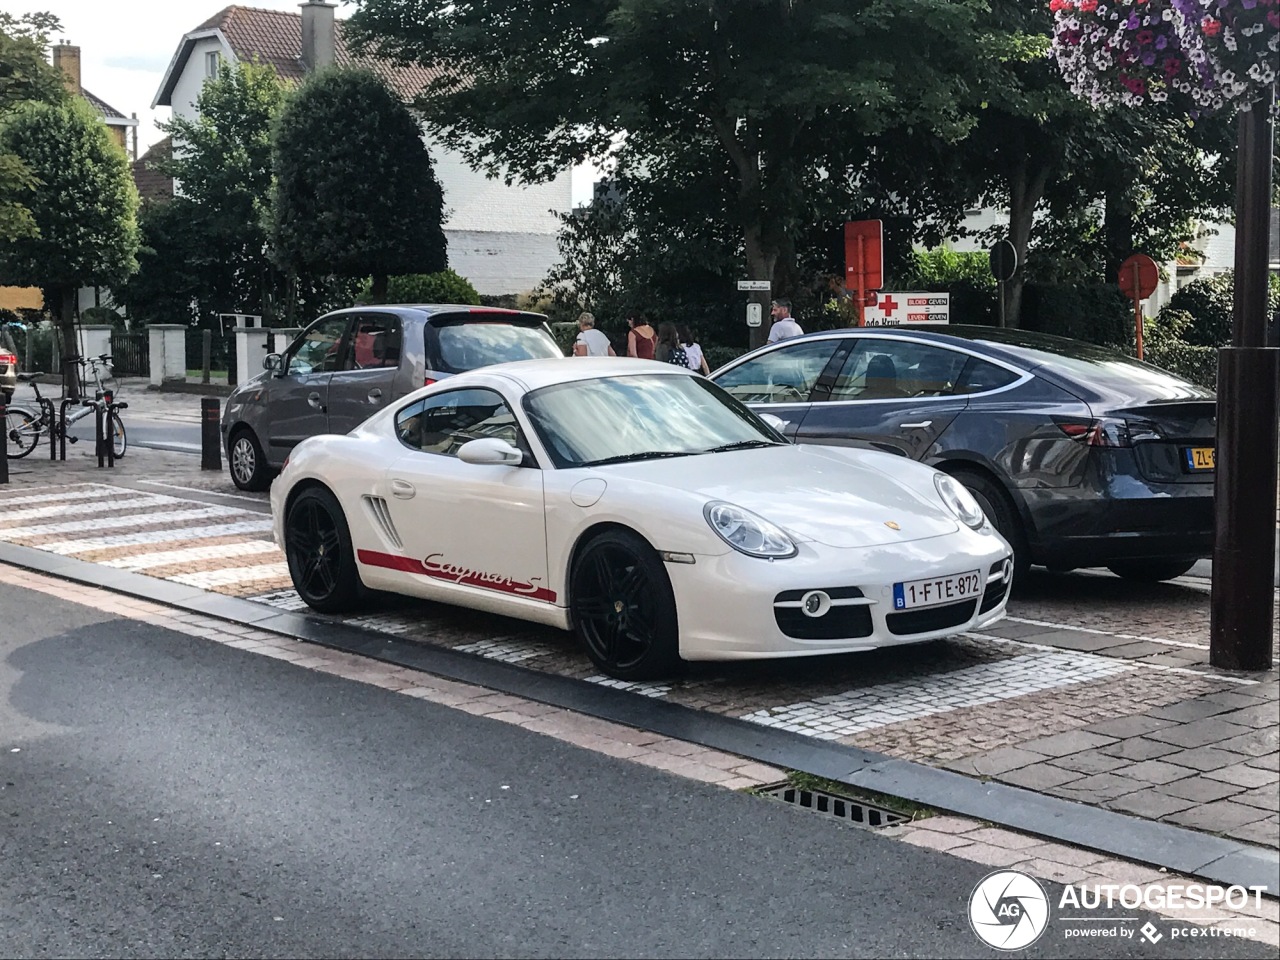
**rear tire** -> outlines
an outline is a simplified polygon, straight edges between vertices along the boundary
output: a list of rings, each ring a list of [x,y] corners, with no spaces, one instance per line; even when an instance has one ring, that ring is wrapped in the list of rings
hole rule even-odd
[[[593,538],[575,558],[571,572],[570,608],[573,628],[593,663],[609,676],[623,680],[646,680],[672,675],[680,664],[677,614],[674,594],[663,563],[649,543],[632,531],[614,528]]]
[[[41,435],[40,416],[27,408],[19,406],[7,406],[4,426],[8,459],[20,459],[28,455],[37,446]]]
[[[962,483],[976,499],[991,523],[1012,547],[1014,563],[1014,584],[1020,584],[1030,568],[1030,551],[1023,524],[1009,496],[997,483],[986,476],[972,471],[958,470],[952,475]]]
[[[113,453],[114,459],[120,459],[124,457],[127,451],[127,434],[123,423],[118,415],[113,412],[111,420],[111,437],[113,445]]]
[[[354,609],[360,597],[360,581],[345,515],[337,499],[324,487],[310,487],[297,494],[288,508],[284,526],[286,557],[292,581],[300,597],[312,608],[323,613],[341,613]]]
[[[260,444],[252,430],[247,427],[241,427],[232,434],[228,448],[229,471],[233,482],[239,489],[252,492],[264,491],[270,486],[271,474]]]
[[[1197,560],[1134,560],[1132,561],[1117,561],[1107,565],[1108,569],[1121,578],[1138,582],[1154,583],[1173,579],[1187,573],[1195,564]]]

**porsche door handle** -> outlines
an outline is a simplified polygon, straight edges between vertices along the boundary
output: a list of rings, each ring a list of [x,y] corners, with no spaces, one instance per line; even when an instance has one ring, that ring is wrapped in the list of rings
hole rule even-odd
[[[412,483],[399,479],[392,479],[392,493],[395,498],[405,500],[412,499],[416,494],[416,489]]]
[[[903,423],[899,425],[901,429],[925,429],[931,426],[933,420],[926,420],[915,423]]]
[[[318,411],[325,412],[325,406],[322,401],[320,394],[317,392],[312,392],[307,396],[307,401],[310,406]]]

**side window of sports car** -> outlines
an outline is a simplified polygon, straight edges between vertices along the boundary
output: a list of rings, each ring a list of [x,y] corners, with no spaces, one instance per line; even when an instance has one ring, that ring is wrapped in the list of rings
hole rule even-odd
[[[840,341],[834,339],[806,340],[784,345],[745,362],[714,378],[716,383],[737,399],[745,403],[807,403],[814,385],[832,357]]]
[[[509,407],[500,395],[488,389],[470,388],[437,394],[403,408],[396,416],[396,433],[403,444],[427,453],[453,456],[462,445],[471,440],[489,437],[500,438],[521,449],[525,447],[518,425]]]

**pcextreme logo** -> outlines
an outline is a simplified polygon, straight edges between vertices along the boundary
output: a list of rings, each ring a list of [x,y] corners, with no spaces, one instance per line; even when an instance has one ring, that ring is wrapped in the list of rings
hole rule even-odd
[[[979,882],[970,897],[968,910],[970,923],[974,932],[984,943],[999,950],[1014,951],[1028,947],[1041,937],[1047,927],[1049,915],[1049,902],[1045,891],[1036,880],[1020,872],[1006,870],[991,873]]]

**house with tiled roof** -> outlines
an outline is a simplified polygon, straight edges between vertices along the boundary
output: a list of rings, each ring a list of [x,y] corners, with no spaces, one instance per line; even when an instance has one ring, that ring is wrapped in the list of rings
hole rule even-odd
[[[335,5],[319,0],[306,0],[297,13],[233,5],[214,14],[182,38],[151,106],[170,106],[175,117],[194,118],[201,88],[223,63],[258,62],[271,65],[286,82],[299,82],[309,71],[333,64],[366,66],[373,70],[407,103],[411,103],[434,77],[423,67],[398,65],[376,58],[356,57],[347,41],[344,23],[334,17]],[[450,266],[485,294],[519,293],[535,288],[556,259],[557,213],[569,211],[572,199],[569,169],[551,182],[528,187],[510,186],[472,169],[458,152],[428,137],[427,141],[443,190]]]

